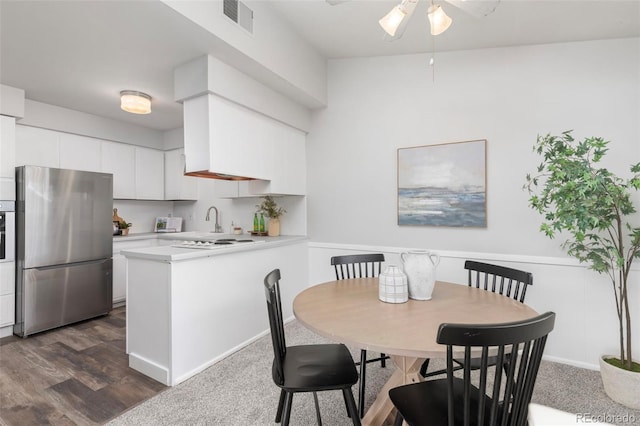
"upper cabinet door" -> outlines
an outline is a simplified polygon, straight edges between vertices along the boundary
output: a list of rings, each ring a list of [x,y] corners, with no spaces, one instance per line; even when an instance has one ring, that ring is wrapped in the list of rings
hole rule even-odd
[[[135,175],[136,199],[160,200],[164,200],[164,155],[163,151],[147,148],[135,147]]]
[[[198,192],[197,182],[199,178],[188,176],[184,176],[185,166],[185,162],[184,149],[177,149],[164,152],[165,170],[165,200],[197,200]]]
[[[59,145],[60,133],[53,131],[32,127],[19,125],[16,127],[15,166],[30,165],[45,167],[60,168],[59,155]]]
[[[93,138],[65,133],[60,133],[60,168],[96,172],[101,172],[101,141]]]
[[[6,116],[0,116],[0,177],[13,179],[15,176],[15,118]]]
[[[114,142],[102,141],[101,146],[102,159],[101,160],[101,171],[107,173],[113,173],[113,199],[136,199],[135,180],[135,150],[133,146]]]

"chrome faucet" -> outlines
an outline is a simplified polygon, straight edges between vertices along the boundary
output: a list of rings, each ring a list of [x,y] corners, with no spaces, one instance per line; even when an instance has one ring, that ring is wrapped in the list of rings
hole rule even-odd
[[[215,212],[215,219],[214,232],[218,233],[222,232],[222,228],[219,224],[218,219],[219,214],[218,210],[215,206],[211,206],[207,211],[205,219],[207,221],[211,220],[210,219],[210,211],[213,209]]]

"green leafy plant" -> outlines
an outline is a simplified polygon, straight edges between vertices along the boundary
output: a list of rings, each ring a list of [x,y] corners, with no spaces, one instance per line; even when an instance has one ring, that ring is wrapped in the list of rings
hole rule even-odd
[[[129,223],[125,221],[120,221],[119,224],[119,228],[122,229],[127,229],[132,226],[132,223]]]
[[[265,196],[262,203],[255,206],[258,208],[258,212],[264,213],[269,218],[277,219],[283,215],[287,211],[283,208],[278,206],[272,196]]]
[[[608,274],[612,284],[619,323],[620,364],[624,369],[640,371],[640,365],[632,362],[631,323],[628,294],[629,274],[633,260],[640,257],[640,227],[630,225],[626,218],[636,212],[632,199],[632,190],[640,190],[640,162],[630,166],[632,176],[625,181],[605,168],[599,168],[595,165],[607,154],[609,141],[596,137],[587,138],[580,142],[575,141],[569,130],[558,136],[539,136],[533,150],[543,158],[535,175],[527,174],[525,187],[530,193],[529,206],[544,216],[544,221],[539,229],[552,239],[556,234],[564,232],[569,235],[562,245],[568,254],[589,265],[595,272]]]

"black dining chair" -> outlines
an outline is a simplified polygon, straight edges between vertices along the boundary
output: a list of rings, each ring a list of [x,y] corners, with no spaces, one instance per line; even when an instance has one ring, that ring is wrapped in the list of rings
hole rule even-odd
[[[348,414],[354,425],[361,425],[351,388],[358,380],[358,376],[354,361],[347,347],[342,344],[318,344],[286,347],[279,283],[281,276],[279,268],[268,273],[264,280],[265,293],[274,354],[272,369],[273,381],[281,390],[275,421],[287,426],[289,422],[293,397],[293,393],[308,392],[313,392],[316,415],[318,424],[322,425],[317,395],[317,391],[342,390]]]
[[[369,277],[376,277],[380,275],[382,264],[385,260],[383,253],[372,253],[370,254],[362,254],[335,256],[331,258],[331,265],[334,266],[336,280]],[[386,367],[386,360],[390,357],[383,353],[378,357],[367,359],[367,351],[363,349],[360,353],[360,362],[356,363],[360,368],[359,374],[360,378],[358,394],[358,411],[361,418],[364,414],[366,373],[366,364],[380,361],[382,368]]]
[[[467,260],[465,263],[464,268],[468,270],[468,286],[482,289],[503,295],[524,303],[527,288],[533,284],[533,276],[531,273],[516,269],[485,263]],[[430,359],[426,359],[423,363],[420,369],[420,373],[424,378],[440,375],[445,373],[447,369],[442,369],[430,372],[427,372]],[[475,369],[479,368],[479,359],[471,359],[471,367]],[[489,357],[489,365],[495,365],[495,358]],[[458,365],[458,369],[462,368],[462,360],[454,360]]]
[[[389,397],[398,411],[395,424],[400,425],[404,419],[411,426],[442,425],[485,425],[490,426],[499,425],[522,426],[527,424],[528,406],[530,402],[548,334],[554,329],[555,313],[548,312],[533,318],[512,323],[474,325],[466,324],[440,324],[436,342],[447,345],[447,379],[439,379],[401,386],[390,390]],[[471,383],[471,368],[472,350],[481,351],[478,386]],[[457,351],[464,349],[463,377],[454,377],[454,346]],[[498,363],[507,365],[504,380],[502,370],[496,368],[493,375],[489,374],[489,360],[491,351],[497,352]]]

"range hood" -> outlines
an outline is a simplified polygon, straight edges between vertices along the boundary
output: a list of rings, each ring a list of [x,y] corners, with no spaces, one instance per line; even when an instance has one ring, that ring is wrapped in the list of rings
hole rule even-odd
[[[255,178],[245,177],[212,172],[207,170],[188,172],[187,173],[185,169],[184,175],[187,176],[206,178],[223,180],[234,181],[239,181],[256,180]]]
[[[257,179],[270,180],[272,175],[273,145],[277,132],[272,128],[274,121],[240,105],[213,94],[209,93],[183,102],[184,124],[185,175],[206,178],[229,180],[253,180]]]
[[[252,185],[258,191],[269,191],[274,180],[280,180],[284,171],[296,167],[305,158],[297,159],[291,164],[288,145],[301,144],[303,154],[306,134],[304,129],[310,125],[310,112],[306,109],[246,75],[210,56],[205,56],[178,67],[174,74],[175,100],[183,103],[184,133],[185,175],[198,177],[236,181],[253,180]],[[300,149],[294,148],[293,153]]]

